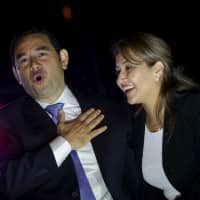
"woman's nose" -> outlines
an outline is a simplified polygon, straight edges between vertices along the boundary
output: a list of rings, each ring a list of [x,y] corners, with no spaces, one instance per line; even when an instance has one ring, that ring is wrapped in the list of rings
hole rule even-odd
[[[128,80],[127,76],[125,72],[121,72],[118,74],[117,81],[118,85],[120,85],[124,84],[128,82]]]
[[[127,75],[124,71],[120,71],[118,75],[118,79],[122,81],[127,80]]]

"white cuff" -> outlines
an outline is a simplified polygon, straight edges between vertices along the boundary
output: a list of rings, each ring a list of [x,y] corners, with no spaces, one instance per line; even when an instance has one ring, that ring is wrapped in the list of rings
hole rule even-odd
[[[52,150],[58,167],[60,167],[63,162],[69,154],[71,151],[71,147],[70,145],[64,137],[60,136],[56,137],[51,143],[50,141],[50,146]]]

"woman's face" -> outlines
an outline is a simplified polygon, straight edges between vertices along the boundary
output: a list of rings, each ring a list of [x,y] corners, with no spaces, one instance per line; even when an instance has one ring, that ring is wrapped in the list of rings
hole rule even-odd
[[[155,66],[150,67],[144,62],[142,61],[135,64],[131,62],[126,59],[119,53],[116,57],[116,70],[118,74],[117,78],[117,82],[116,80],[118,86],[126,96],[129,104],[147,104],[151,101],[154,101],[155,97],[155,95],[158,95],[158,87],[159,78],[157,78],[156,71],[154,67]]]

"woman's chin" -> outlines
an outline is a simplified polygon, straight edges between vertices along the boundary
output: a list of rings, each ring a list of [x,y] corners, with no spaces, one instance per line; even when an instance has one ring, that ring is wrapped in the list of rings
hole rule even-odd
[[[133,105],[138,103],[136,101],[135,98],[127,98],[127,100],[128,104]]]

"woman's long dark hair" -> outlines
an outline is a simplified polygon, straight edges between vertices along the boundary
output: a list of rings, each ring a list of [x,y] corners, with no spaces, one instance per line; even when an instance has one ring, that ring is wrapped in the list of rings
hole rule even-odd
[[[190,78],[186,77],[179,69],[174,67],[172,56],[171,49],[167,43],[160,38],[156,36],[149,33],[145,33],[139,32],[131,37],[119,40],[118,42],[114,44],[113,52],[115,57],[120,53],[124,58],[133,63],[137,63],[143,61],[148,65],[146,66],[152,67],[156,62],[160,61],[164,66],[162,81],[159,95],[155,109],[156,113],[156,118],[160,124],[161,120],[159,117],[164,104],[165,112],[169,117],[169,122],[168,127],[172,127],[171,132],[175,124],[175,110],[174,105],[176,95],[180,92],[191,90],[198,90],[199,88],[197,84],[193,82]]]

